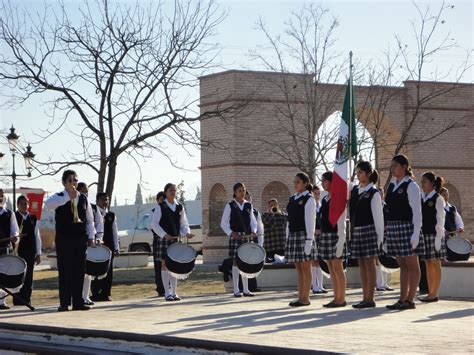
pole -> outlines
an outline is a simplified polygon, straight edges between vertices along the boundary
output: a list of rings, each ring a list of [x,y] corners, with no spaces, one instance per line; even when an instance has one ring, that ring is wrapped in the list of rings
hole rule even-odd
[[[12,152],[13,164],[12,181],[13,179],[13,192],[12,211],[15,212],[16,210],[16,180],[15,161],[15,152]]]
[[[349,163],[350,181],[353,181],[353,172],[352,143],[352,139],[353,131],[352,133],[353,126],[352,128],[353,107],[353,92],[352,71],[352,61],[353,53],[351,50],[349,53],[350,60],[349,85],[349,91],[350,96],[349,98],[350,106],[350,110],[349,137]]]

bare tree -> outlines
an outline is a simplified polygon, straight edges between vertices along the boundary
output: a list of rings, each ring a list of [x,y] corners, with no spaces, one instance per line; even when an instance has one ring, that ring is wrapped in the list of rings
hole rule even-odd
[[[139,159],[150,157],[153,152],[172,160],[167,153],[167,144],[177,145],[185,149],[190,144],[213,144],[209,142],[200,141],[194,123],[203,120],[222,117],[236,108],[219,106],[200,115],[197,109],[196,78],[211,67],[219,48],[210,40],[225,16],[212,1],[176,1],[172,4],[151,3],[145,7],[137,1],[135,5],[99,0],[92,3],[86,1],[79,5],[58,3],[55,7],[46,7],[43,14],[34,15],[25,8],[18,8],[8,2],[2,3],[0,22],[0,81],[4,87],[3,94],[9,105],[21,105],[37,94],[45,100],[50,113],[50,122],[42,123],[49,128],[41,134],[45,141],[54,134],[61,134],[66,130],[77,138],[78,148],[62,147],[63,155],[54,154],[47,162],[37,161],[41,174],[55,174],[66,166],[83,164],[97,173],[98,190],[112,196],[119,158],[126,155],[134,159],[139,167]]]

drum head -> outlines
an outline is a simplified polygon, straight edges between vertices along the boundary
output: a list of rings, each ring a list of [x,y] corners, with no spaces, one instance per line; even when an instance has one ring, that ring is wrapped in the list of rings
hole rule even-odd
[[[238,249],[237,253],[239,258],[244,262],[251,265],[256,265],[264,262],[265,258],[265,250],[257,244],[253,243],[246,243],[241,245]]]
[[[26,262],[22,258],[12,255],[3,255],[5,256],[0,256],[0,273],[5,275],[12,276],[21,274],[25,272],[26,268]]]
[[[458,254],[470,254],[472,250],[472,244],[467,240],[461,237],[457,236],[453,236],[447,240],[447,247],[452,251]]]
[[[87,248],[87,252],[86,259],[90,261],[97,262],[101,262],[109,260],[111,257],[111,253],[110,249],[104,246],[100,245],[99,245],[95,247],[89,247]]]
[[[179,243],[175,243],[168,246],[167,250],[167,254],[170,259],[177,262],[182,263],[188,263],[193,261],[196,257],[196,253],[194,249],[190,246],[186,244]]]

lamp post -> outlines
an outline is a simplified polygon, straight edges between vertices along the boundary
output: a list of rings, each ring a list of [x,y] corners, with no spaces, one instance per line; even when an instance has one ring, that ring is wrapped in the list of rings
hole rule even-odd
[[[31,177],[31,172],[33,168],[33,159],[36,155],[32,152],[32,148],[29,143],[25,151],[22,155],[24,159],[25,163],[25,167],[27,171],[27,174],[17,174],[15,168],[15,159],[17,154],[21,154],[19,147],[19,137],[16,133],[13,125],[10,129],[10,133],[6,136],[9,145],[9,149],[12,155],[12,174],[4,174],[0,175],[0,176],[11,177],[13,182],[13,211],[17,210],[16,209],[16,177]],[[0,152],[0,160],[6,155]]]

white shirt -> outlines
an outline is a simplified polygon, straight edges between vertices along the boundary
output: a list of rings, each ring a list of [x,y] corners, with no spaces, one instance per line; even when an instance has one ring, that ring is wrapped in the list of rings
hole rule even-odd
[[[112,233],[114,246],[114,250],[117,251],[119,250],[118,230],[117,223],[117,217],[116,214],[114,220],[112,223]],[[108,209],[102,209],[101,207],[97,206],[98,213],[101,217],[102,221],[102,228],[105,224],[104,219],[105,215],[108,213]],[[102,239],[100,240],[103,240],[103,232],[102,235]]]
[[[103,213],[99,212],[100,208],[100,207],[96,205],[97,210],[97,214],[93,209],[94,219],[94,225],[96,232],[96,239],[100,241],[104,240],[103,239],[104,227]]]
[[[383,206],[380,193],[378,191],[374,193],[371,202],[371,210],[374,222],[376,233],[379,239],[383,239],[384,233],[384,225]],[[369,183],[368,185],[364,187],[358,186],[358,194],[360,195],[373,187],[373,183]]]
[[[462,219],[456,208],[455,215],[455,222],[456,230],[463,229],[464,229],[464,224]],[[445,211],[448,212],[449,212],[449,210],[452,205],[448,203],[446,203],[444,207]]]
[[[10,221],[10,237],[18,237],[19,235],[19,229],[16,218],[14,213],[12,211]],[[6,211],[5,207],[0,207],[0,217],[3,213],[7,212]]]
[[[42,242],[39,229],[39,221],[37,221],[34,232],[36,243],[36,255],[41,255],[42,243]],[[29,215],[30,215],[27,211],[26,214],[21,213],[23,212],[18,211],[18,212],[22,217],[23,221],[20,223],[18,224],[22,225]]]
[[[313,196],[310,196],[306,202],[304,211],[305,215],[305,223],[306,239],[314,239],[315,230],[316,226],[316,201]],[[306,191],[296,194],[292,198],[295,200],[299,199],[300,197],[308,195],[310,191]],[[289,230],[289,223],[288,221],[286,231],[288,238]]]
[[[70,201],[69,194],[65,189],[62,196],[58,193],[54,194],[47,199],[44,204],[44,208],[50,210],[54,210]],[[96,232],[94,225],[94,215],[90,204],[88,200],[86,211],[86,217],[87,221],[86,228],[89,239],[94,240]],[[75,202],[77,205],[79,197],[81,193],[76,190],[76,195]]]
[[[231,208],[229,203],[227,203],[224,209],[223,214],[221,220],[221,227],[224,232],[230,237],[233,231],[232,230],[230,226]],[[257,233],[257,227],[258,229],[257,221],[253,213],[253,206],[251,206],[250,217],[250,229],[251,233]],[[233,200],[241,211],[243,210],[245,205],[248,201],[244,200],[243,201],[241,205],[236,199]]]
[[[158,205],[155,209],[151,217],[150,222],[150,227],[160,238],[164,238],[167,234],[164,230],[159,224],[162,216],[161,207]],[[180,215],[180,235],[183,236],[190,233],[190,229],[185,210],[183,205],[182,211]],[[173,200],[173,203],[169,203],[165,198],[166,205],[175,213],[177,206],[177,202]]]
[[[435,228],[436,232],[436,236],[439,238],[444,237],[445,233],[444,227],[445,223],[445,215],[444,204],[445,204],[444,200],[441,195],[437,197],[435,206],[436,212],[436,224]],[[433,190],[427,195],[423,192],[421,196],[422,196],[423,202],[425,202],[429,199],[433,197],[433,196],[436,192],[437,191]]]
[[[412,223],[414,227],[414,232],[412,235],[412,237],[421,233],[422,219],[420,191],[419,185],[408,176],[406,176],[397,183],[396,179],[394,177],[391,182],[394,186],[392,191],[394,191],[403,183],[412,180],[410,184],[408,185],[407,192],[409,204],[412,210]]]

